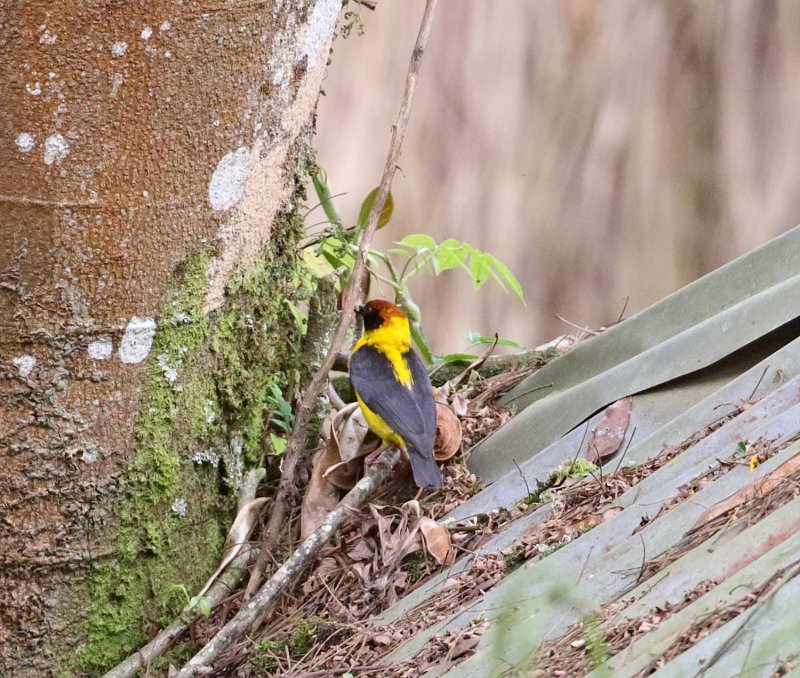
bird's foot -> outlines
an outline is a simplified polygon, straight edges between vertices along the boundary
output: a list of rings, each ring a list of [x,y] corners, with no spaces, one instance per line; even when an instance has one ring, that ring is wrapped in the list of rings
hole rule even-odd
[[[380,445],[380,446],[368,454],[364,459],[364,468],[376,463],[387,466],[392,466],[386,460],[382,458],[382,454],[386,448],[384,445]]]

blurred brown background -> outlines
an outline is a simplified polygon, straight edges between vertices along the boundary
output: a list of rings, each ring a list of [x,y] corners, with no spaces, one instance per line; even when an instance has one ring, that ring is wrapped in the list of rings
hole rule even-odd
[[[598,326],[616,319],[629,295],[627,316],[795,224],[800,214],[800,2],[759,0],[568,0],[517,0],[513,2],[442,0],[438,10],[395,186],[395,218],[378,239],[379,248],[413,231],[463,239],[498,256],[521,280],[529,304],[525,307],[490,282],[476,295],[466,274],[454,271],[437,278],[421,274],[413,288],[435,351],[463,350],[466,330],[481,330],[534,346],[570,329],[555,314],[582,325]],[[424,0],[379,0],[376,12],[361,9],[366,34],[337,40],[318,115],[319,162],[328,171],[334,192],[349,192],[337,201],[344,219],[354,221],[362,197],[378,183]]]

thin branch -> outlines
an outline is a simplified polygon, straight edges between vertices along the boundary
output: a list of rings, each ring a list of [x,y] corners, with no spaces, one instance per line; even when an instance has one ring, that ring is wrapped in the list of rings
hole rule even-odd
[[[623,307],[621,311],[615,324],[616,324],[620,323],[623,319],[626,310],[630,299],[630,296],[626,296],[625,299]]]
[[[456,377],[449,382],[453,388],[457,387],[459,385],[474,371],[480,369],[486,362],[495,349],[499,341],[499,337],[497,333],[494,334],[494,342],[484,352],[481,356],[474,361]]]
[[[587,327],[583,327],[574,323],[570,321],[558,314],[554,314],[557,319],[573,328],[581,331],[592,336],[597,336],[598,332],[590,329]]]
[[[333,408],[337,410],[344,409],[347,405],[342,399],[330,383],[329,383],[326,390],[327,396]]]
[[[392,129],[392,138],[378,192],[369,213],[366,227],[361,237],[352,274],[343,295],[339,322],[332,337],[326,358],[313,376],[304,393],[296,414],[295,425],[287,445],[282,471],[273,511],[266,529],[263,547],[268,550],[275,543],[286,520],[289,507],[294,505],[298,494],[295,483],[295,470],[306,453],[307,428],[315,409],[316,403],[327,383],[328,375],[334,363],[354,317],[354,309],[366,271],[369,249],[377,227],[379,216],[385,204],[396,169],[409,120],[421,61],[430,33],[437,0],[427,0],[416,43],[410,61],[403,99],[397,120]],[[253,590],[257,584],[252,577],[247,590]]]
[[[524,483],[526,490],[526,496],[530,497],[531,493],[532,494],[527,480],[521,468],[515,459],[512,456],[512,460],[516,467]]]
[[[244,636],[247,632],[256,630],[270,607],[298,574],[314,561],[322,548],[333,536],[349,516],[362,508],[371,495],[378,489],[391,474],[400,457],[399,451],[393,447],[383,452],[377,462],[371,465],[363,477],[328,516],[322,525],[315,530],[263,586],[247,605],[242,608],[178,673],[178,678],[186,678],[203,673],[205,667],[210,667],[219,656]]]

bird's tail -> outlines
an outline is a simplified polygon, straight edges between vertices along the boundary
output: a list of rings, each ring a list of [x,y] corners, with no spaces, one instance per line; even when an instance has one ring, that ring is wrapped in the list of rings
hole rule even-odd
[[[443,486],[443,479],[440,470],[435,461],[432,455],[426,455],[418,451],[415,447],[409,446],[408,451],[413,473],[415,484],[419,487],[433,487],[438,488]]]

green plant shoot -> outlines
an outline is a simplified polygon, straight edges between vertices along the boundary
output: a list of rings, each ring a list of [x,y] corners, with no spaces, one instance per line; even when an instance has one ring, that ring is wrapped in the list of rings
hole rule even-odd
[[[470,277],[474,289],[478,290],[491,279],[506,292],[511,292],[525,303],[521,285],[508,268],[494,256],[471,245],[451,237],[439,243],[428,234],[411,234],[394,243],[396,247],[384,252],[372,248],[368,255],[368,271],[375,280],[390,287],[394,294],[394,300],[404,311],[409,318],[412,337],[427,364],[443,360],[434,357],[425,339],[421,325],[421,312],[410,295],[409,280],[425,269],[437,276],[448,270],[460,269]],[[307,267],[317,277],[321,277],[342,266],[352,272],[357,248],[357,238],[366,226],[367,218],[379,190],[374,188],[362,202],[356,226],[345,227],[335,208],[325,172],[320,168],[313,178],[313,185],[328,220],[328,227],[306,246],[303,255]],[[390,192],[379,216],[377,228],[384,228],[393,215],[394,201]],[[487,343],[481,335],[472,332],[471,344]],[[512,341],[501,340],[498,344],[520,347]]]

